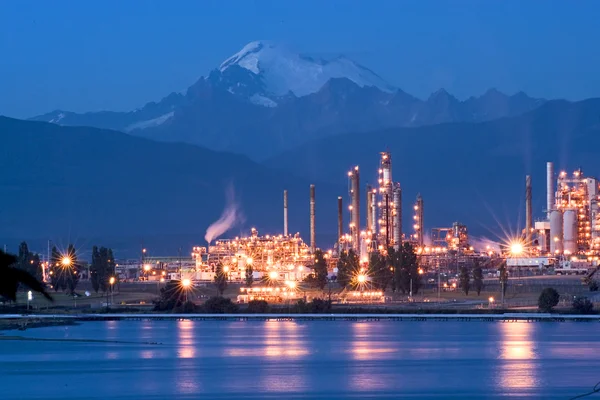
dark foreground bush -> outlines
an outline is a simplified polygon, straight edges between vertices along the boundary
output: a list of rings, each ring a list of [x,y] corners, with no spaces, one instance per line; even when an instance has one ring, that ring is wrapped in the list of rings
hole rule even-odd
[[[538,299],[538,307],[541,311],[546,312],[551,312],[553,308],[559,303],[560,296],[558,292],[553,288],[546,288],[542,290],[542,291]]]
[[[269,311],[269,304],[264,300],[253,300],[249,302],[248,301],[248,306],[246,310],[249,313],[268,313]]]
[[[318,299],[313,299],[310,303],[300,299],[291,311],[297,313],[326,313],[331,311],[331,302],[326,300]]]
[[[200,309],[200,312],[208,313],[213,314],[217,314],[236,313],[239,311],[239,307],[228,298],[220,297],[216,296],[210,298],[204,303]]]
[[[574,312],[578,314],[589,314],[593,313],[594,304],[587,298],[585,297],[578,297],[573,301],[572,306]]]

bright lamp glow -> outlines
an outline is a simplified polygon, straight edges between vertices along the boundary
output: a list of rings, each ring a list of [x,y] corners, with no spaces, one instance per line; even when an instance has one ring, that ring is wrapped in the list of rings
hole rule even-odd
[[[516,255],[522,254],[524,249],[522,244],[517,242],[515,242],[510,245],[510,250],[511,254]]]
[[[278,277],[278,273],[275,271],[271,271],[269,274],[269,278],[273,280],[277,279]]]
[[[72,262],[71,258],[67,256],[64,256],[61,260],[61,264],[66,267],[70,266]]]
[[[191,286],[191,280],[186,278],[181,281],[182,286],[185,288],[187,288]]]
[[[361,283],[359,284],[365,283],[366,279],[366,276],[363,274],[359,274],[357,278],[358,283]]]

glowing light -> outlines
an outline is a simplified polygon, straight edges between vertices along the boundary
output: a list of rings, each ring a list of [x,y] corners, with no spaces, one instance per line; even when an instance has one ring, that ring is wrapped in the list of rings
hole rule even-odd
[[[191,285],[191,280],[186,278],[181,281],[182,286],[185,288],[189,288]]]
[[[114,285],[115,281],[116,281],[115,277],[110,277],[109,281],[110,285]]]
[[[145,264],[143,268],[144,268],[144,271],[148,272],[151,268],[152,267],[148,264]]]
[[[488,301],[491,303],[495,302],[494,301],[494,297],[489,297]]]
[[[366,282],[366,276],[363,274],[359,274],[357,278],[358,283],[362,284]]]
[[[72,259],[68,256],[64,256],[61,260],[61,264],[65,267],[69,267],[71,265],[72,261]]]
[[[269,274],[269,278],[273,280],[276,280],[278,277],[279,276],[277,271],[271,271]]]
[[[511,254],[515,255],[519,255],[523,253],[524,249],[522,244],[517,242],[513,242],[510,246],[510,250]]]

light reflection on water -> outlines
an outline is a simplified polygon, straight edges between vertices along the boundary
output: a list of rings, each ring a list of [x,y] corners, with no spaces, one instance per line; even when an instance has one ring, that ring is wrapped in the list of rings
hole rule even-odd
[[[512,391],[516,389],[533,389],[540,385],[540,380],[538,368],[538,363],[535,361],[538,357],[538,351],[536,343],[533,339],[533,330],[540,325],[526,322],[516,322],[514,323],[500,323],[500,359],[498,385],[502,388]]]
[[[107,344],[63,341],[27,342],[0,341],[0,375],[3,386],[3,399],[69,399],[84,395],[92,399],[121,398],[264,398],[325,398],[433,396],[448,398],[478,398],[511,395],[567,398],[588,390],[596,381],[596,359],[600,346],[596,338],[596,324],[547,323],[379,322],[320,321],[308,322],[282,321],[255,322],[225,321],[182,321],[102,322],[87,323],[69,328],[69,339],[100,339],[128,342]],[[41,328],[18,333],[28,337],[64,339],[64,328]]]

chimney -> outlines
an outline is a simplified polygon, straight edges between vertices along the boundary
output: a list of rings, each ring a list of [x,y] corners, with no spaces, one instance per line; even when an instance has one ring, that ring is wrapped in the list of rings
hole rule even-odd
[[[315,185],[311,183],[310,188],[310,244],[311,250],[313,253],[316,249],[316,239],[315,216]]]
[[[394,234],[393,239],[394,243],[394,247],[397,251],[402,244],[402,210],[401,206],[402,202],[402,192],[399,183],[396,183],[393,192],[393,230]]]
[[[367,185],[366,189],[367,191],[367,197],[366,195],[367,200],[366,221],[366,231],[368,232],[370,231],[374,233],[374,227],[372,226],[373,214],[373,198],[371,194],[372,190],[372,189],[371,185]]]
[[[352,213],[353,235],[353,247],[355,251],[359,251],[360,247],[360,188],[359,171],[359,167],[355,166],[352,172],[351,190],[352,198]]]
[[[554,187],[554,167],[552,162],[547,162],[547,216],[549,221],[551,212],[554,207],[555,200],[554,198],[555,194]]]
[[[338,244],[341,243],[343,234],[343,205],[342,196],[338,197]]]
[[[526,242],[526,246],[531,246],[532,238],[533,217],[532,216],[532,197],[531,176],[527,174],[526,179],[526,228],[525,226],[526,232],[525,238]]]
[[[288,236],[288,194],[287,190],[284,190],[283,195],[283,199],[284,205],[283,203],[284,211],[284,233],[283,231],[284,236]]]

